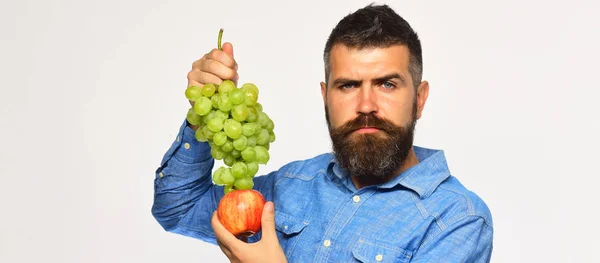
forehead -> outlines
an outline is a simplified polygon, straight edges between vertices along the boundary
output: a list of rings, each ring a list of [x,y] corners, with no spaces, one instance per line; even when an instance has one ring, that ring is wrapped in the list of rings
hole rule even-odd
[[[410,52],[406,45],[392,45],[388,47],[380,47],[356,48],[346,46],[342,44],[337,44],[332,47],[330,55],[330,63],[331,75],[341,74],[345,74],[362,68],[374,70],[400,71],[403,75],[407,75],[410,59]]]

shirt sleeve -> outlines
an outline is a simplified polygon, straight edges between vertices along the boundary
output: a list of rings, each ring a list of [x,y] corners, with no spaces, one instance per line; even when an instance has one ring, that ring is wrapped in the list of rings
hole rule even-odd
[[[195,132],[187,126],[187,121],[184,121],[179,130],[177,137],[163,157],[160,166],[155,172],[154,187],[154,200],[152,208],[152,215],[166,231],[187,235],[209,241],[212,234],[210,223],[210,216],[208,222],[205,217],[196,224],[200,226],[189,226],[182,221],[190,212],[194,206],[201,204],[207,212],[216,210],[217,202],[220,198],[217,187],[213,185],[211,177],[214,161],[210,153],[210,146],[205,142],[200,142],[195,139]],[[208,225],[208,227],[201,227],[201,225]]]
[[[436,236],[431,239],[426,241],[415,253],[411,262],[415,263],[428,262],[446,262],[485,263],[490,262],[493,244],[493,229],[482,217],[474,216],[468,216],[441,230]]]
[[[154,200],[152,208],[152,215],[166,231],[199,239],[216,245],[216,238],[210,222],[213,213],[217,208],[219,202],[224,195],[223,186],[214,185],[212,181],[212,172],[215,162],[210,152],[210,146],[205,142],[200,142],[195,139],[195,132],[187,126],[187,121],[184,121],[179,130],[177,137],[162,159],[160,167],[156,171],[154,182]],[[271,199],[273,186],[272,179],[273,175],[256,177],[254,188],[262,193],[267,200]]]

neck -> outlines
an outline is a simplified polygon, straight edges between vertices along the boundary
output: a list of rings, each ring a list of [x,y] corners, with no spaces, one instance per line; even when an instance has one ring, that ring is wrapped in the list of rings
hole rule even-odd
[[[352,176],[351,178],[357,190],[362,188],[373,185],[385,183],[391,181],[405,171],[419,163],[418,159],[412,146],[407,157],[397,170],[391,175],[385,178],[360,177],[356,177]]]

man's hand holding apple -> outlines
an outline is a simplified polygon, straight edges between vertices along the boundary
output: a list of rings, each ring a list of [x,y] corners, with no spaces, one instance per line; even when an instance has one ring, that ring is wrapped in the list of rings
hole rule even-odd
[[[261,222],[262,235],[261,240],[255,243],[247,243],[238,239],[223,226],[219,220],[217,212],[214,213],[211,222],[214,231],[217,238],[217,242],[221,249],[231,262],[257,263],[270,262],[268,263],[288,262],[278,240],[275,228],[274,213],[274,203],[270,201],[265,203],[262,213]]]

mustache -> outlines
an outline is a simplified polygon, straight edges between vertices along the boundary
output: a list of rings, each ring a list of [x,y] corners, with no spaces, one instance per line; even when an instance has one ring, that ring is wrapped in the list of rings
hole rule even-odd
[[[349,121],[343,125],[337,128],[335,132],[336,133],[344,137],[348,136],[353,132],[359,129],[367,127],[376,128],[385,132],[389,134],[391,132],[397,129],[395,125],[388,121],[384,119],[377,117],[374,113],[365,114],[361,113],[359,116],[354,119]]]

